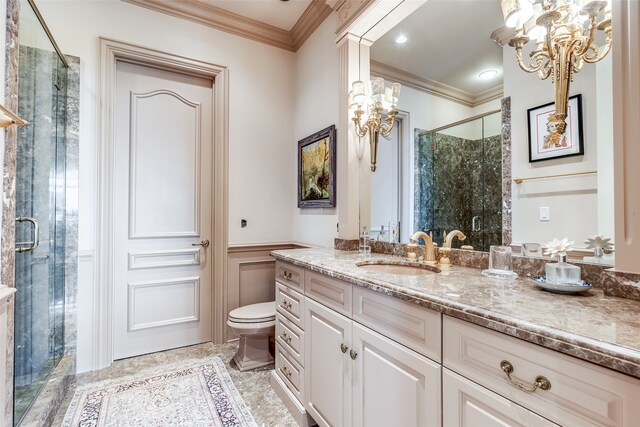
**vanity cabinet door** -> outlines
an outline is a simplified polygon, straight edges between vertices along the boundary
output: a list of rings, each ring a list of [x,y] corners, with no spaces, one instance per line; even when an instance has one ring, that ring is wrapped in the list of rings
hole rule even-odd
[[[380,427],[397,426],[410,427],[414,426],[429,427],[441,426],[441,366],[425,357],[353,321],[353,346],[356,353],[349,355],[354,356],[353,399],[354,410],[353,417],[354,427]]]
[[[447,427],[556,427],[559,426],[534,413],[447,369],[443,367],[443,424]]]
[[[305,371],[304,405],[311,417],[321,426],[347,427],[351,425],[351,398],[352,392],[351,379],[353,362],[349,355],[351,348],[351,320],[306,297],[305,314],[305,366],[309,367]]]

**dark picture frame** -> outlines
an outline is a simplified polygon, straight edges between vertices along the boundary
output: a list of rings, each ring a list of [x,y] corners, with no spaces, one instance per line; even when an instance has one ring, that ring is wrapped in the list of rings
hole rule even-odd
[[[565,135],[556,134],[555,129],[555,124],[547,120],[555,111],[553,102],[535,107],[527,110],[529,145],[529,163],[580,155],[584,155],[584,148],[582,118],[582,95],[578,94],[570,97],[568,101],[567,122]]]
[[[303,139],[298,142],[298,208],[313,208],[336,207],[336,128],[334,124]]]

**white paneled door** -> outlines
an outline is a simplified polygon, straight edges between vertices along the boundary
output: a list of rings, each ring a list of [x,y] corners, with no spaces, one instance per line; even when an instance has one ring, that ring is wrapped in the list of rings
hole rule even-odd
[[[116,129],[114,197],[114,226],[115,240],[113,261],[115,282],[114,333],[114,358],[118,359],[212,340],[212,316],[211,311],[213,247],[212,225],[213,113],[213,81],[201,78],[118,61],[116,77],[117,100],[115,114]]]

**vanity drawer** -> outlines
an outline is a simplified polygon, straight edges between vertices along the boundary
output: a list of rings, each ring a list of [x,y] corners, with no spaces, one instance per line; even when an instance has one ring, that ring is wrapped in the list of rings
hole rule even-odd
[[[550,420],[564,426],[637,426],[640,419],[640,380],[592,364],[455,318],[444,316],[444,337],[443,360],[444,366]],[[502,361],[507,361],[513,367],[512,378],[528,386],[532,385],[536,377],[544,376],[552,386],[547,390],[538,389],[532,392],[523,391],[512,384],[501,367]]]
[[[304,365],[304,332],[280,313],[276,313],[276,340],[289,354],[296,361],[302,366]]]
[[[276,282],[276,299],[277,311],[283,314],[287,318],[293,322],[294,324],[302,329],[304,328],[303,322],[304,300],[304,296],[298,292],[297,292],[278,282]]]
[[[305,295],[328,307],[333,309],[343,315],[350,316],[352,308],[352,285],[348,283],[311,271],[307,271],[305,275]]]
[[[353,319],[387,337],[416,351],[421,354],[430,358],[440,363],[441,357],[442,315],[438,312],[392,297],[363,288],[354,285],[353,290]]]
[[[291,392],[295,395],[298,400],[302,402],[303,396],[302,394],[304,378],[304,369],[296,363],[278,343],[276,346],[275,368],[277,373],[287,386]]]
[[[506,399],[501,396],[458,375],[444,368],[442,374],[443,426],[460,427],[491,426],[513,426],[558,427],[558,425]]]
[[[304,289],[304,269],[282,261],[276,261],[276,280],[280,282],[298,290],[303,293]]]

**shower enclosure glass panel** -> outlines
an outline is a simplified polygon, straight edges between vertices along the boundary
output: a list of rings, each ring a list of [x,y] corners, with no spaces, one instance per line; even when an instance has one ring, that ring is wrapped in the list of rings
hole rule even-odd
[[[433,232],[433,240],[442,246],[444,233],[458,228],[468,237],[464,242],[454,241],[453,248],[471,244],[476,250],[488,251],[490,245],[500,245],[502,241],[502,190],[501,113],[497,112],[474,120],[428,132],[419,132],[416,138],[415,219],[416,228],[428,232]]]
[[[64,349],[64,282],[65,204],[65,149],[66,69],[29,3],[21,0],[19,31],[20,29],[18,111],[30,124],[18,130],[16,196],[16,241],[15,280],[17,288],[15,306],[14,424],[18,424],[62,356]]]

